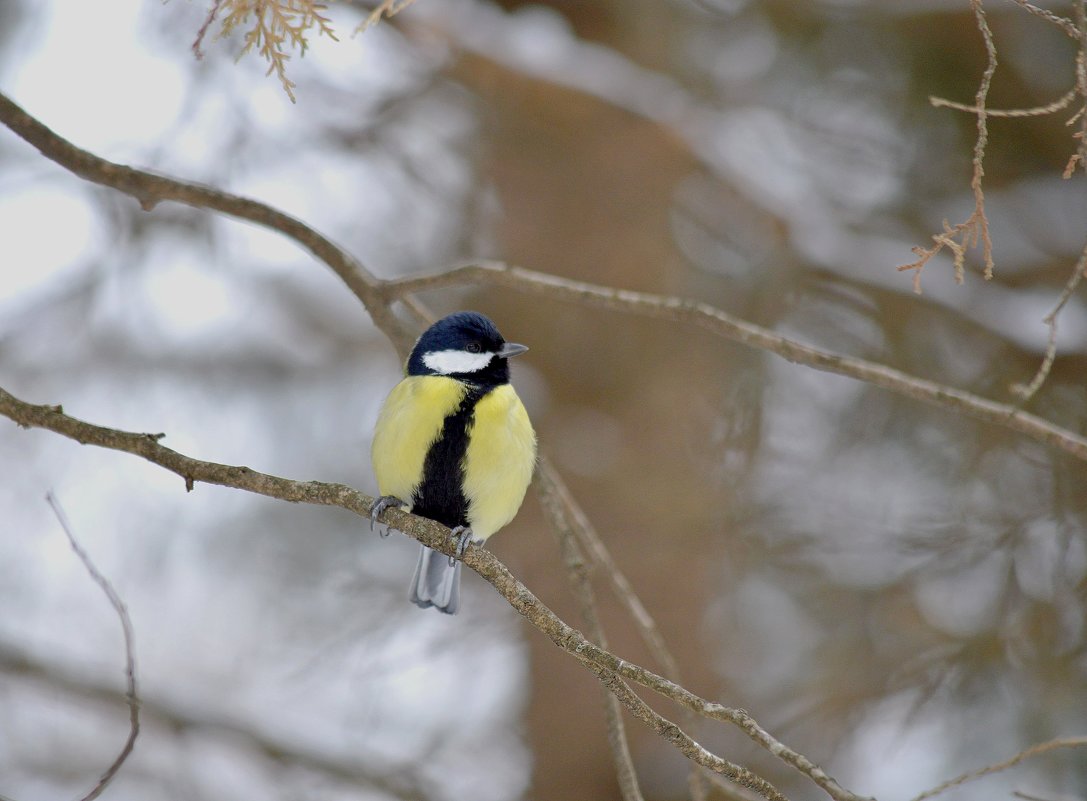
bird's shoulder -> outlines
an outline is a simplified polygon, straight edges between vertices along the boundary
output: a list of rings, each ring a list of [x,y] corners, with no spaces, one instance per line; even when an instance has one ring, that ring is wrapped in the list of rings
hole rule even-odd
[[[404,411],[428,414],[441,414],[445,416],[454,412],[459,407],[469,388],[462,382],[452,378],[438,375],[422,375],[420,376],[406,376],[392,389],[386,401],[385,408],[394,407]]]

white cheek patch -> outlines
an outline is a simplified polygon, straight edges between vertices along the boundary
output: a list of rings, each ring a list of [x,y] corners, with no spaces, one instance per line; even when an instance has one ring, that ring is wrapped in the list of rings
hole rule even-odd
[[[470,373],[483,369],[489,364],[495,354],[489,352],[477,353],[471,353],[461,350],[445,350],[429,352],[423,355],[422,361],[428,368],[445,375],[453,374]]]

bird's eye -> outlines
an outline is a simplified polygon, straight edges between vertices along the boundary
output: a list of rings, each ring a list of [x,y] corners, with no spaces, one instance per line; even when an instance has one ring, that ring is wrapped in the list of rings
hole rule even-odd
[[[481,352],[482,348],[481,344],[473,341],[467,344],[466,350],[471,353],[477,354]]]

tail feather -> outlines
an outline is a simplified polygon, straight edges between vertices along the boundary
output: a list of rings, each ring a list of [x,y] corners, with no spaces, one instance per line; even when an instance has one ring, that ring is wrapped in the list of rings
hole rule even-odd
[[[410,600],[421,608],[434,607],[445,614],[455,614],[459,606],[461,562],[457,561],[451,566],[447,555],[424,546],[421,550],[412,580]]]

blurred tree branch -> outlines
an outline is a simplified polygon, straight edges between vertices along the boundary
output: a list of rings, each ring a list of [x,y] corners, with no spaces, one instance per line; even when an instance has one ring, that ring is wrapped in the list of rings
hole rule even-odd
[[[94,786],[80,801],[93,801],[104,792],[130,755],[140,731],[140,714],[141,702],[136,674],[136,664],[132,623],[124,603],[110,582],[99,570],[77,540],[59,502],[50,491],[46,497],[65,535],[72,550],[79,559],[92,580],[99,586],[117,615],[121,624],[124,642],[126,689],[125,699],[130,711],[129,731],[121,750]]]
[[[1087,737],[1070,737],[1055,739],[1040,743],[1023,750],[1007,759],[961,775],[939,785],[914,797],[911,801],[925,801],[948,790],[979,778],[1006,770],[1030,758],[1058,749],[1087,747]]]
[[[196,732],[209,736],[220,736],[271,761],[296,766],[340,782],[368,790],[378,791],[406,801],[422,801],[437,797],[432,790],[421,784],[402,777],[386,776],[364,765],[330,758],[324,755],[299,749],[296,745],[281,741],[226,717],[211,716],[205,711],[197,713],[188,705],[161,698],[144,696],[140,697],[140,708],[147,727],[161,726],[174,733]],[[48,686],[52,692],[58,691],[93,702],[113,704],[118,700],[118,693],[113,687],[88,679],[84,672],[67,670],[51,661],[47,662],[4,642],[0,642],[0,671],[9,677],[38,682]]]
[[[353,256],[303,222],[263,203],[195,183],[182,181],[108,161],[77,147],[28,114],[5,95],[0,92],[0,121],[51,160],[85,180],[115,189],[136,199],[145,211],[150,211],[161,201],[173,201],[195,208],[214,211],[280,232],[311,253],[334,271],[363,304],[378,327],[403,351],[414,341],[414,334],[393,316],[382,291],[382,283],[361,266]]]

